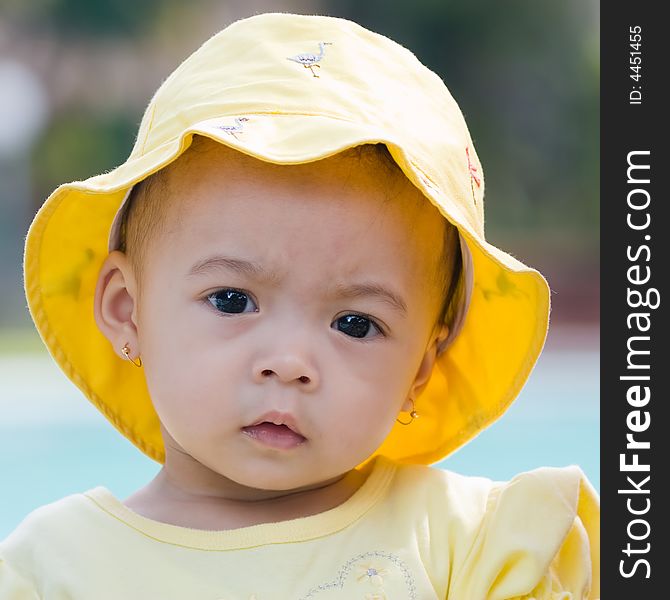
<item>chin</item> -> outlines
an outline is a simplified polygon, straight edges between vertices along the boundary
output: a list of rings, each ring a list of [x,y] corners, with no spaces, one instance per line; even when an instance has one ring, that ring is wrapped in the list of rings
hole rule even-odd
[[[307,486],[318,481],[314,481],[304,476],[304,468],[298,464],[292,465],[286,464],[283,469],[277,464],[265,463],[267,464],[256,464],[250,465],[242,471],[228,472],[225,470],[218,471],[223,475],[234,481],[238,484],[250,488],[271,491],[282,491],[295,489],[301,487]]]

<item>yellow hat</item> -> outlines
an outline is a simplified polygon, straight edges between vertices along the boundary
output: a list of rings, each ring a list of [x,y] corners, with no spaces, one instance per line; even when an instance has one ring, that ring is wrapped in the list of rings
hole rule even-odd
[[[360,144],[384,142],[405,176],[458,228],[464,262],[465,292],[460,318],[422,393],[415,400],[420,417],[405,427],[397,423],[377,452],[400,461],[431,464],[448,455],[498,418],[518,395],[540,353],[546,336],[549,313],[549,288],[542,275],[484,240],[483,215],[484,178],[464,117],[442,80],[404,47],[353,22],[335,17],[271,13],[238,20],[208,40],[164,81],[148,105],[132,152],[123,164],[106,173],[57,187],[37,213],[27,235],[24,260],[25,289],[30,313],[45,344],[60,367],[116,428],[151,458],[163,464],[165,453],[158,418],[147,390],[143,371],[120,357],[95,324],[93,302],[99,270],[110,249],[118,246],[120,216],[132,186],[176,159],[189,147],[194,134],[205,136],[266,162],[293,164],[315,161]]]

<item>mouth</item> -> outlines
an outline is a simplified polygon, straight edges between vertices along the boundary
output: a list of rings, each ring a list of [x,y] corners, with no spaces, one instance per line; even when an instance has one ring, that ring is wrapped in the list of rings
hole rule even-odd
[[[256,425],[243,427],[242,432],[251,438],[264,445],[280,449],[288,449],[296,447],[306,442],[306,438],[300,434],[297,433],[284,424],[279,425],[267,422],[263,422]]]
[[[264,445],[280,449],[290,449],[301,445],[308,440],[302,435],[298,429],[294,418],[290,414],[273,411],[264,415],[252,425],[246,426],[241,429],[242,432],[251,438]]]

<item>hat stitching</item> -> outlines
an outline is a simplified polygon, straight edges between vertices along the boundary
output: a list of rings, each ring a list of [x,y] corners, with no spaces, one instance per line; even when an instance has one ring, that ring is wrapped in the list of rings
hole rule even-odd
[[[153,124],[155,114],[156,110],[156,102],[153,102],[151,108],[150,120],[146,128],[146,130],[142,144],[140,152],[141,156],[144,154],[144,150],[149,136],[149,132],[151,131]]]

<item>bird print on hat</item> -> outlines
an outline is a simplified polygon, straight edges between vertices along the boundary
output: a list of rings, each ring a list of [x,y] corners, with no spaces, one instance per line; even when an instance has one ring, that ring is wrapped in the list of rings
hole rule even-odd
[[[286,58],[289,60],[302,64],[305,68],[309,68],[313,76],[318,78],[318,76],[313,69],[316,67],[320,68],[321,65],[318,64],[324,56],[325,52],[325,45],[332,45],[332,42],[319,42],[319,54],[309,53],[302,53]]]
[[[238,139],[237,134],[242,132],[243,127],[243,123],[249,121],[249,119],[245,117],[235,117],[235,124],[225,125],[218,125],[217,127],[222,130],[229,134]]]

